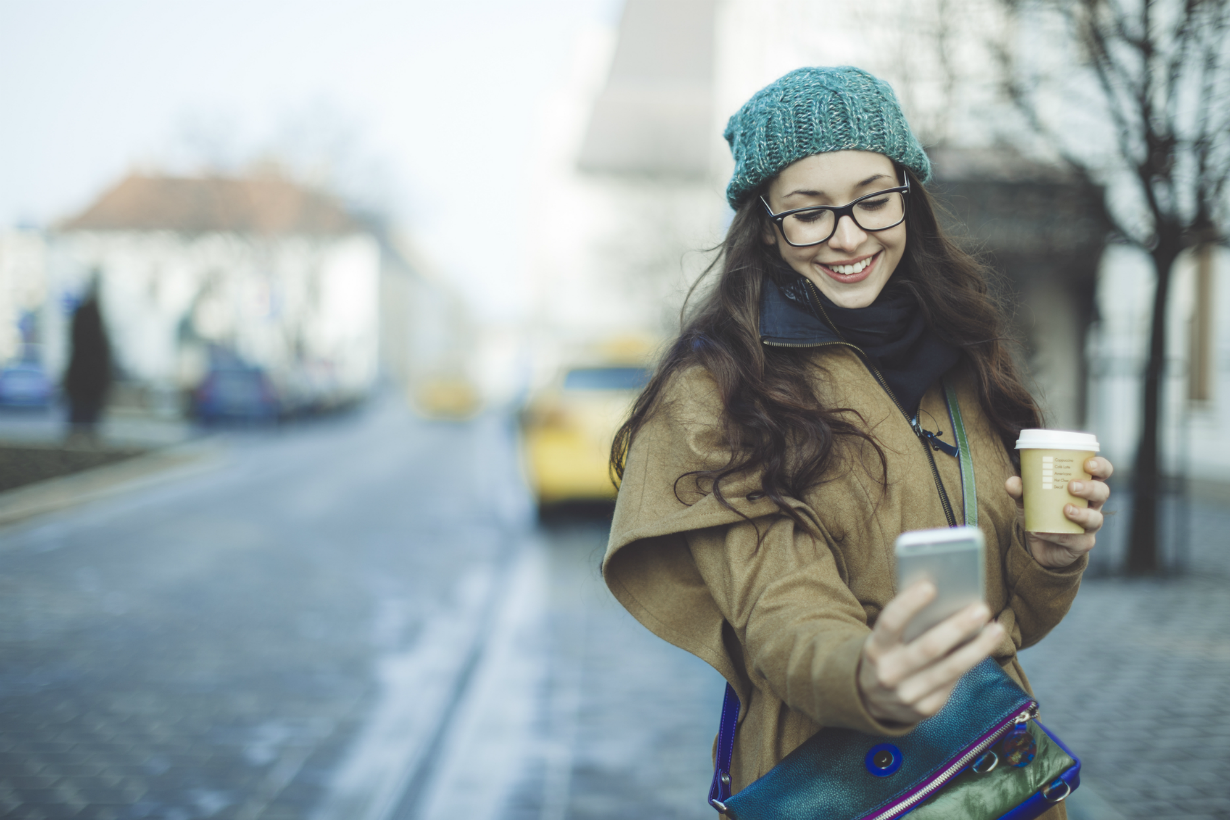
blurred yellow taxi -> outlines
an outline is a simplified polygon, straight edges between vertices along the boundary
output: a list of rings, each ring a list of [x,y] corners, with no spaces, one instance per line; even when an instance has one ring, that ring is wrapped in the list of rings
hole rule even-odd
[[[429,419],[464,420],[474,417],[481,409],[481,402],[478,391],[470,381],[462,377],[454,376],[436,376],[425,378],[414,384],[410,391],[410,403],[419,414]]]
[[[618,364],[594,364],[570,367],[529,402],[522,417],[524,452],[530,485],[541,507],[566,501],[592,501],[613,499],[617,492],[608,466],[614,434],[627,416],[632,404],[652,373],[645,366]]]

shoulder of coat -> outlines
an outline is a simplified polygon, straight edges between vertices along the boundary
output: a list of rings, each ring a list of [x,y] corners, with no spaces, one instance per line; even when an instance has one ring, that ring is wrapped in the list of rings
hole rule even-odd
[[[665,411],[674,416],[692,419],[716,419],[723,414],[723,404],[718,386],[711,373],[702,365],[692,365],[673,375],[665,384],[658,399],[656,411]]]

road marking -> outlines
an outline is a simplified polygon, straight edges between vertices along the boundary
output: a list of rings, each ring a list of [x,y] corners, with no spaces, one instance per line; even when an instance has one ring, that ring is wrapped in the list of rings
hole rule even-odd
[[[433,777],[423,783],[425,788],[416,805],[405,805],[391,820],[457,820],[497,820],[526,765],[541,753],[534,725],[539,697],[547,682],[545,602],[548,597],[548,566],[545,551],[536,541],[527,540],[507,581],[508,591],[494,620],[486,649],[447,736],[433,754],[438,756]]]
[[[413,790],[441,732],[446,727],[464,683],[482,650],[484,626],[490,621],[497,568],[489,564],[474,568],[461,579],[453,596],[453,605],[426,619],[415,645],[408,651],[385,656],[378,661],[376,673],[380,693],[365,726],[335,774],[327,795],[312,820],[389,820],[409,790]]]
[[[348,756],[336,772],[328,794],[311,820],[404,820],[422,817],[482,819],[495,816],[520,772],[519,766],[531,737],[537,695],[545,671],[545,648],[527,645],[544,638],[543,616],[547,590],[547,564],[542,546],[522,536],[532,521],[532,506],[512,455],[513,432],[507,420],[495,414],[475,421],[478,509],[492,509],[497,527],[511,540],[495,563],[472,569],[459,586],[455,607],[427,619],[413,649],[383,658],[376,672],[382,694]],[[457,799],[467,802],[464,810],[451,808]]]

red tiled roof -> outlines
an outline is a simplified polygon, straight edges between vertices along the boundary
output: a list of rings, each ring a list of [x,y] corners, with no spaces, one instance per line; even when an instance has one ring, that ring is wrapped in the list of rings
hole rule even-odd
[[[83,212],[62,222],[59,230],[167,230],[194,233],[220,231],[262,234],[342,234],[362,229],[333,196],[275,176],[245,178],[153,176],[133,173],[104,193]]]

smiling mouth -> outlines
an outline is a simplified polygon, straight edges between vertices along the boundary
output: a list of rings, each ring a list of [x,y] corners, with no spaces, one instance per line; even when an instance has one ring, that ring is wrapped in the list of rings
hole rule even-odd
[[[877,259],[879,253],[872,255],[852,264],[842,265],[821,265],[828,271],[834,274],[847,277],[854,276],[861,273]]]

